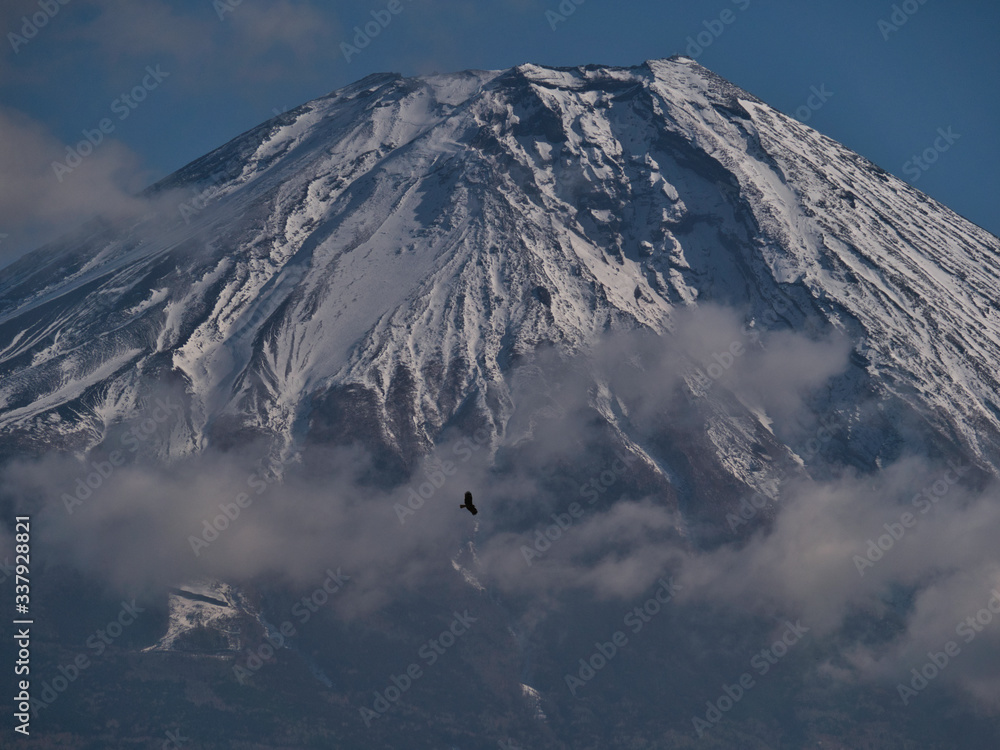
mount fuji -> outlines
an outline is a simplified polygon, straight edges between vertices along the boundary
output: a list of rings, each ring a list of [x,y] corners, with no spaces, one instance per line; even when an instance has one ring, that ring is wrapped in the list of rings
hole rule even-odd
[[[25,258],[0,274],[0,422],[7,444],[90,448],[144,402],[144,383],[175,377],[190,398],[189,413],[163,454],[186,455],[238,431],[266,434],[286,446],[309,436],[346,437],[331,420],[348,401],[367,434],[409,460],[426,450],[465,407],[501,437],[512,406],[504,372],[517,358],[545,343],[571,353],[587,349],[601,332],[640,329],[666,334],[678,309],[709,302],[736,307],[758,319],[782,295],[791,302],[782,325],[830,327],[868,344],[858,379],[897,395],[991,468],[997,468],[996,361],[1000,326],[994,302],[998,240],[845,148],[771,108],[684,57],[626,68],[551,69],[533,65],[414,79],[379,74],[281,115],[194,162],[150,189],[149,196],[191,191],[176,207],[118,225],[100,224]]]
[[[67,452],[83,463],[127,445],[157,467],[181,466],[203,455],[257,445],[286,469],[300,459],[314,473],[333,449],[359,448],[371,461],[360,483],[384,493],[431,475],[425,460],[473,434],[494,475],[514,473],[548,498],[533,509],[473,488],[485,526],[450,562],[469,595],[515,625],[496,625],[496,649],[519,655],[508,676],[482,678],[543,729],[522,741],[560,748],[578,709],[539,633],[517,617],[531,610],[494,542],[527,535],[568,497],[593,496],[604,514],[629,497],[665,540],[708,553],[732,542],[754,544],[743,498],[802,480],[828,481],[846,470],[868,478],[905,459],[965,461],[979,490],[1000,473],[1000,309],[1000,240],[863,158],[686,58],[678,57],[627,67],[550,68],[538,65],[414,78],[376,74],[266,121],[147,189],[145,214],[100,219],[0,270],[0,458],[17,463]],[[277,600],[225,583],[184,591],[183,617],[144,646],[143,659],[179,658],[176,644],[206,610],[228,629],[220,654],[242,648],[234,622],[272,634]],[[858,729],[823,733],[801,718],[790,737],[861,742],[878,722],[866,714]],[[464,721],[483,706],[457,707],[460,746],[497,746]],[[336,681],[314,645],[297,651],[327,690]],[[616,715],[588,685],[586,731]],[[768,505],[763,529],[780,528],[780,511]],[[691,722],[670,712],[682,742]],[[917,720],[898,729],[898,738],[924,731]],[[561,627],[585,610],[573,598]],[[340,636],[368,642],[346,625]],[[617,585],[601,579],[599,599]]]

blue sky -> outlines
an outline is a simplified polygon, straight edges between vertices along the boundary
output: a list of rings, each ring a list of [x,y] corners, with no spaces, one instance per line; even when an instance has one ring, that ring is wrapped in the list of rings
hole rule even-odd
[[[497,69],[527,62],[567,66],[594,63],[627,65],[684,52],[763,100],[850,147],[995,234],[1000,234],[1000,96],[999,3],[985,0],[841,0],[833,4],[782,0],[641,0],[626,3],[607,0],[398,0],[397,14],[384,12],[393,0],[324,3],[301,0],[6,0],[0,19],[0,265],[100,211],[115,211],[134,192],[270,117],[374,72],[393,71],[408,75],[476,68]],[[356,27],[373,21],[373,14],[392,20],[348,61],[341,43],[353,44]],[[67,151],[88,134],[97,144],[78,167],[57,174],[52,162],[73,163]]]

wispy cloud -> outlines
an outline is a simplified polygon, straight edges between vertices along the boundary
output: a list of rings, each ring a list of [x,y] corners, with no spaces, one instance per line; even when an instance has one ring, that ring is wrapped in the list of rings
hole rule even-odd
[[[734,398],[776,414],[774,423],[806,421],[810,393],[844,370],[846,349],[839,338],[777,332],[750,338],[734,312],[712,309],[680,315],[668,337],[614,335],[577,358],[543,357],[517,369],[509,384],[517,410],[502,432],[502,472],[486,448],[459,462],[455,435],[437,447],[435,459],[450,459],[456,469],[442,472],[421,506],[401,524],[395,507],[412,501],[412,489],[428,479],[419,468],[403,486],[378,490],[365,479],[372,458],[358,448],[308,448],[304,465],[288,461],[282,482],[260,481],[266,471],[252,452],[199,455],[165,468],[141,463],[123,467],[106,479],[85,506],[68,515],[58,499],[81,476],[79,461],[57,455],[11,465],[4,474],[4,492],[21,503],[42,500],[36,539],[58,561],[126,590],[169,586],[204,576],[235,582],[276,575],[298,585],[309,585],[316,571],[338,566],[351,571],[352,585],[334,605],[339,617],[371,613],[408,592],[446,586],[456,577],[452,562],[475,546],[475,575],[489,588],[516,598],[527,617],[541,617],[568,596],[582,595],[595,601],[634,599],[663,576],[674,576],[680,586],[676,607],[711,607],[722,616],[799,617],[810,626],[813,645],[831,656],[814,668],[839,680],[891,685],[928,654],[957,638],[968,658],[955,659],[940,683],[959,687],[989,708],[1000,707],[997,679],[981,666],[1000,653],[1000,626],[976,631],[975,643],[965,643],[956,628],[985,607],[1000,582],[1000,556],[994,543],[1000,524],[998,491],[971,470],[948,475],[948,464],[913,455],[872,474],[828,463],[819,482],[802,475],[783,478],[773,516],[749,530],[749,535],[702,550],[685,533],[685,512],[670,495],[642,490],[641,462],[604,465],[600,449],[608,434],[593,409],[614,409],[619,428],[630,438],[654,439],[658,418],[709,403],[691,389],[691,373],[740,336],[748,348],[713,385],[712,398]],[[894,622],[893,635],[875,638],[857,627],[858,620]],[[874,539],[884,552],[861,576],[856,560]],[[473,489],[481,512],[475,520],[457,508],[466,489]],[[208,546],[194,554],[191,539],[202,537],[207,523],[216,527]],[[552,478],[575,460],[586,466]],[[607,492],[586,492],[594,478]],[[898,521],[906,511],[917,520],[904,526]],[[540,551],[527,565],[524,548]]]
[[[0,229],[11,236],[0,248],[0,263],[44,241],[51,240],[98,213],[113,216],[140,210],[143,203],[134,195],[149,182],[149,172],[143,168],[141,157],[113,137],[102,135],[102,142],[69,174],[61,182],[52,165],[66,162],[67,147],[41,124],[14,110],[0,108],[0,171],[4,176],[0,189]]]

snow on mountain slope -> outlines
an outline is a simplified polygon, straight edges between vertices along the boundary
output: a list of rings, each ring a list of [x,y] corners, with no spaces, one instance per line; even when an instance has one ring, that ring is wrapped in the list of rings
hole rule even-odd
[[[246,616],[247,606],[241,593],[226,584],[208,581],[188,585],[184,588],[175,589],[169,594],[168,603],[170,620],[167,631],[156,645],[143,649],[147,651],[169,651],[192,646],[185,643],[191,639],[193,634],[211,632],[215,640],[211,645],[215,651],[235,650],[239,647],[241,630],[239,620],[241,616]]]
[[[534,65],[414,79],[375,75],[268,121],[157,184],[153,196],[180,189],[199,198],[129,223],[95,225],[0,272],[0,426],[8,450],[57,445],[82,451],[102,441],[117,423],[143,416],[152,383],[173,382],[190,400],[159,451],[162,457],[182,455],[246,435],[267,435],[281,446],[362,436],[410,460],[428,449],[446,427],[471,413],[501,441],[514,409],[508,369],[538,347],[553,342],[562,353],[586,352],[603,332],[644,328],[666,335],[679,309],[709,302],[732,306],[758,321],[780,298],[792,303],[778,324],[798,330],[836,329],[867,345],[850,386],[892,394],[928,421],[939,435],[956,438],[983,464],[1000,469],[1000,409],[996,402],[1000,320],[995,309],[1000,241],[838,144],[765,105],[685,57],[624,68],[553,69]],[[722,462],[727,439],[750,445],[769,432],[767,416],[753,415],[750,428],[731,414],[719,418],[715,448]],[[728,471],[747,483],[752,477],[732,465]],[[599,407],[610,423],[618,424],[613,408]]]
[[[865,163],[840,145],[779,114],[766,112],[760,105],[748,104],[763,146],[773,158],[809,220],[802,235],[812,238],[815,246],[785,257],[790,273],[804,285],[830,318],[853,318],[867,334],[872,347],[870,373],[942,423],[951,418],[958,433],[980,455],[987,452],[995,463],[995,443],[988,447],[980,441],[996,429],[998,384],[994,364],[1000,356],[1000,322],[996,300],[999,241],[994,237],[878,169],[858,169]]]

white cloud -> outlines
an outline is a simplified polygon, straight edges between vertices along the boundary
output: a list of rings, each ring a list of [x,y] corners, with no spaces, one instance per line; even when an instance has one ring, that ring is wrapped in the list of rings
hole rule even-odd
[[[98,213],[113,216],[141,210],[144,203],[135,197],[135,191],[148,184],[150,174],[142,168],[140,157],[111,135],[101,135],[102,140],[72,171],[58,175],[52,164],[67,164],[67,148],[41,124],[14,110],[0,108],[0,171],[5,177],[0,183],[0,233],[9,235],[0,247],[0,263],[45,241],[51,240]]]

